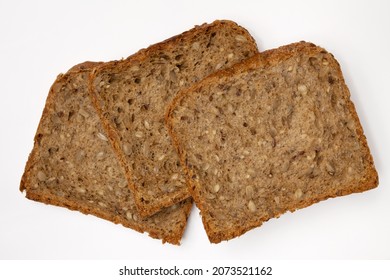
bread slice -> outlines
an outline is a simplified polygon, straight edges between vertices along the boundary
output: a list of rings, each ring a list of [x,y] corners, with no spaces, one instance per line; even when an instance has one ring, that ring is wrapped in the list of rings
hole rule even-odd
[[[138,52],[125,60],[112,62],[97,68],[92,75],[91,88],[91,96],[102,120],[111,142],[125,169],[130,186],[135,195],[136,204],[141,215],[148,216],[158,211],[163,207],[167,207],[189,197],[184,175],[180,166],[179,159],[172,144],[164,123],[164,117],[167,106],[179,90],[185,88],[209,74],[215,71],[232,65],[257,53],[257,48],[254,40],[246,30],[231,21],[217,21],[211,24],[204,24],[182,34]]]
[[[127,181],[104,132],[102,126],[88,95],[88,79],[91,67],[98,65],[93,63],[84,63],[73,68],[64,75],[59,75],[50,90],[43,113],[35,138],[34,147],[27,163],[20,185],[20,191],[26,191],[27,198],[49,204],[56,205],[89,214],[117,223],[141,232],[148,232],[151,237],[160,239],[164,242],[179,244],[184,231],[192,203],[190,199],[166,209],[147,219],[142,219],[136,210],[134,197],[127,186]]]
[[[168,124],[187,174],[191,181],[191,193],[200,210],[205,228],[211,242],[216,243],[236,237],[272,218],[277,217],[287,211],[294,211],[325,199],[367,190],[378,186],[378,177],[364,134],[338,63],[330,53],[310,43],[300,42],[262,53],[230,69],[218,72],[178,95],[167,113]]]

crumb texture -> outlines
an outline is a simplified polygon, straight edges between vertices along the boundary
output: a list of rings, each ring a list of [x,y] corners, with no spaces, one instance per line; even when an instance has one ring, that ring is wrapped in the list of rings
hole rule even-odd
[[[164,117],[167,106],[178,91],[196,82],[214,71],[228,67],[258,52],[255,42],[246,30],[229,21],[218,21],[211,24],[199,26],[189,31],[143,50],[125,60],[105,65],[97,69],[93,76],[91,93],[112,143],[125,169],[131,187],[135,194],[136,203],[141,214],[147,216],[167,206],[189,197],[185,180],[179,160],[165,126]]]
[[[92,214],[136,230],[142,232],[148,232],[152,237],[178,245],[184,230],[191,205],[191,201],[185,201],[164,210],[149,218],[144,219],[138,214],[133,196],[130,190],[122,168],[119,164],[105,134],[97,114],[88,96],[88,80],[90,63],[83,67],[78,67],[66,74],[59,76],[50,91],[39,127],[36,134],[34,147],[26,167],[21,184],[21,190],[26,190],[27,198],[80,211],[86,214]]]
[[[331,54],[316,46],[302,42],[260,54],[226,72],[217,74],[203,81],[178,97],[169,111],[168,122],[183,162],[192,181],[192,194],[201,212],[204,224],[210,240],[217,243],[237,236],[271,218],[276,217],[287,211],[293,211],[327,198],[366,190],[375,187],[379,182],[364,135],[338,64]]]

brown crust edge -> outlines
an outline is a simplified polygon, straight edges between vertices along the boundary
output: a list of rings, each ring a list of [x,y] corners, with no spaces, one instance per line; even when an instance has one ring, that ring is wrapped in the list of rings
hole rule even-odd
[[[147,227],[137,226],[126,221],[118,216],[111,215],[104,211],[100,211],[99,209],[93,210],[92,208],[84,207],[72,201],[48,194],[40,194],[42,195],[26,192],[26,198],[39,202],[51,205],[63,207],[71,210],[80,212],[86,215],[92,215],[114,223],[115,224],[120,224],[125,227],[129,228],[136,231],[140,233],[147,233],[152,238],[161,240],[163,244],[165,243],[169,243],[173,245],[180,245],[180,242],[183,235],[186,227],[186,223],[176,232],[170,235],[167,235],[161,238],[159,231],[148,228]],[[181,202],[185,216],[185,220],[187,221],[189,216],[192,205],[191,200],[193,199],[189,198]]]
[[[313,44],[302,41],[300,42],[291,44],[263,52],[235,65],[229,69],[221,70],[207,77],[198,83],[180,92],[174,99],[166,111],[165,121],[168,128],[169,133],[180,158],[181,163],[189,181],[191,186],[189,190],[197,206],[201,212],[207,211],[207,207],[202,201],[195,189],[195,184],[199,188],[198,182],[192,180],[193,172],[185,163],[186,155],[174,131],[172,114],[177,105],[188,95],[195,94],[196,90],[223,77],[228,77],[240,72],[260,67],[269,67],[289,58],[298,53],[305,52],[309,54],[314,54],[320,52],[328,52],[324,49]],[[366,167],[366,173],[361,181],[350,183],[344,190],[327,194],[308,201],[303,201],[294,209],[288,209],[278,214],[276,218],[288,211],[293,212],[298,209],[302,209],[320,201],[335,197],[362,192],[377,187],[379,183],[378,173],[375,168],[372,156],[368,147],[367,140],[365,136],[354,105],[350,98],[350,93],[345,81],[339,64],[332,54],[331,54],[334,59],[332,62],[340,78],[340,82],[345,90],[347,105],[357,125],[357,130],[358,140],[362,143],[362,147],[367,160]],[[218,230],[202,215],[202,221],[210,242],[215,243],[219,243],[224,240],[228,240],[237,237],[254,228],[261,226],[263,222],[276,217],[265,217],[229,232]]]
[[[205,23],[180,34],[167,39],[159,43],[152,45],[145,49],[141,49],[136,53],[123,60],[109,62],[97,67],[91,72],[89,82],[89,94],[94,106],[97,111],[112,146],[118,159],[125,171],[129,186],[134,195],[138,212],[143,217],[148,217],[158,212],[163,208],[171,206],[191,196],[185,187],[173,197],[158,205],[150,207],[146,207],[142,202],[142,194],[138,192],[138,187],[134,184],[130,167],[126,164],[127,160],[121,149],[120,144],[119,136],[115,129],[111,126],[109,121],[104,117],[102,108],[100,107],[98,95],[93,85],[93,82],[97,75],[103,71],[110,70],[117,66],[120,68],[115,72],[119,72],[133,63],[144,60],[153,53],[168,48],[172,48],[177,42],[200,33],[211,26],[224,24],[239,28],[243,31],[243,35],[255,46],[257,45],[254,39],[246,29],[234,22],[229,20],[217,20],[209,24]],[[190,184],[187,180],[187,186]]]
[[[147,232],[149,236],[155,239],[161,239],[163,243],[169,243],[175,245],[180,245],[180,241],[184,233],[189,215],[191,210],[192,204],[191,197],[182,202],[183,212],[185,216],[185,223],[177,232],[173,232],[161,238],[158,231],[152,230],[147,227],[142,227],[131,224],[117,216],[110,215],[106,212],[92,209],[87,207],[84,207],[72,201],[49,194],[35,194],[28,191],[29,187],[27,185],[27,179],[30,175],[32,166],[35,165],[37,153],[37,144],[39,136],[36,132],[33,148],[28,158],[21,180],[19,188],[21,192],[26,191],[26,198],[43,203],[67,208],[70,210],[75,210],[87,215],[90,214],[95,216],[112,222],[116,224],[121,224],[126,227],[142,233]],[[55,94],[53,87],[60,81],[67,78],[70,74],[93,71],[90,69],[103,63],[101,62],[90,62],[88,61],[74,66],[65,74],[59,74],[50,89],[45,104],[37,130],[38,133],[40,127],[48,116],[48,111],[54,102]]]

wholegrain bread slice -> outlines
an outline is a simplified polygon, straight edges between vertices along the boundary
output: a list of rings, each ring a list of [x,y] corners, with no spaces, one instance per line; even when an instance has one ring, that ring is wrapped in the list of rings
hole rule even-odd
[[[257,53],[256,43],[247,31],[231,21],[216,21],[211,24],[204,24],[179,35],[140,51],[124,60],[105,64],[95,70],[91,78],[90,93],[96,107],[105,127],[108,136],[126,172],[130,187],[134,193],[136,204],[141,215],[148,216],[158,211],[163,207],[167,207],[189,197],[189,194],[179,160],[171,141],[164,123],[164,117],[167,106],[179,90],[185,88],[216,70],[231,66],[236,63]]]
[[[146,219],[142,219],[137,212],[133,195],[127,185],[127,180],[105,135],[99,118],[88,96],[88,80],[91,67],[96,66],[96,63],[84,63],[73,68],[67,74],[59,75],[50,90],[39,126],[35,138],[34,147],[27,162],[20,186],[20,191],[26,191],[26,198],[79,211],[86,214],[90,214],[125,226],[140,232],[148,232],[151,237],[160,239],[164,242],[179,244],[185,228],[192,202],[187,200],[166,209]]]
[[[325,199],[371,189],[378,185],[378,176],[360,123],[339,65],[331,53],[310,43],[300,42],[262,53],[225,71],[218,72],[179,94],[172,104],[167,114],[167,124],[191,183],[190,191],[201,213],[205,229],[211,242],[216,243],[236,237],[272,218],[279,216],[287,211],[294,211]]]

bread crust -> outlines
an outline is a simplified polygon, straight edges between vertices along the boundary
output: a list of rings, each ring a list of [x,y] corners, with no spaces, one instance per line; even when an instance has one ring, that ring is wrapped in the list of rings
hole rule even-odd
[[[161,239],[163,243],[167,242],[175,245],[179,245],[185,229],[187,220],[192,206],[192,199],[190,198],[179,203],[177,211],[181,212],[181,219],[182,223],[175,225],[175,228],[168,229],[164,232],[153,226],[148,222],[142,223],[135,223],[129,221],[120,215],[115,215],[109,211],[105,211],[99,208],[81,204],[76,202],[70,198],[58,196],[44,190],[31,190],[33,187],[30,182],[30,178],[35,175],[33,173],[33,168],[39,161],[39,146],[38,144],[40,136],[39,131],[41,132],[46,121],[50,121],[50,111],[53,107],[55,103],[56,93],[56,85],[67,80],[70,76],[79,74],[83,72],[88,73],[95,67],[103,64],[100,62],[84,62],[73,67],[65,74],[60,74],[50,89],[38,128],[34,140],[34,146],[26,164],[24,172],[22,176],[19,189],[22,192],[26,191],[26,198],[47,204],[59,206],[78,211],[85,214],[91,214],[98,217],[112,222],[116,224],[121,224],[126,227],[133,229],[141,233],[148,232],[149,236],[156,239]],[[158,216],[160,213],[156,213]]]
[[[173,141],[175,148],[180,156],[180,160],[190,183],[189,191],[201,213],[205,213],[209,211],[208,206],[201,195],[199,190],[205,187],[200,185],[198,181],[192,179],[196,174],[186,163],[186,153],[174,130],[173,112],[183,99],[193,94],[197,94],[196,91],[204,86],[215,83],[225,77],[230,77],[236,74],[254,69],[260,68],[267,69],[298,54],[303,53],[310,55],[321,53],[328,53],[326,50],[311,43],[302,41],[297,43],[292,44],[260,53],[228,69],[221,70],[211,75],[187,89],[182,91],[176,96],[167,110],[165,118],[169,133]],[[340,81],[346,93],[347,106],[357,126],[357,135],[365,155],[366,165],[366,172],[360,180],[355,180],[346,186],[341,190],[336,191],[332,190],[327,193],[310,200],[303,200],[293,209],[286,209],[292,212],[298,209],[307,207],[317,202],[331,198],[365,191],[377,187],[379,183],[378,175],[360,122],[353,103],[350,98],[350,93],[344,79],[339,63],[335,59],[330,62],[337,71]],[[210,221],[203,214],[202,218],[204,226],[211,243],[218,243],[224,240],[228,240],[241,235],[246,232],[260,225],[271,218],[278,217],[287,211],[283,211],[273,216],[266,216],[254,222],[250,222],[241,226],[236,227],[229,231],[224,231],[220,229]]]
[[[224,26],[229,26],[240,29],[241,35],[245,37],[249,44],[253,45],[253,52],[257,52],[256,42],[246,30],[234,22],[227,20],[217,20],[210,24],[205,23],[181,34],[172,37],[159,43],[152,45],[145,49],[143,49],[123,60],[109,62],[95,68],[90,74],[89,93],[100,118],[103,124],[104,128],[121,164],[125,170],[126,176],[128,180],[130,188],[136,196],[136,203],[139,212],[143,217],[147,217],[159,211],[164,207],[168,207],[191,196],[185,187],[179,191],[170,194],[169,198],[158,204],[144,204],[142,194],[139,187],[134,182],[133,175],[126,158],[122,150],[120,138],[117,131],[105,116],[102,108],[99,103],[98,95],[93,83],[98,74],[105,72],[113,72],[118,73],[128,68],[132,65],[145,60],[152,55],[162,51],[174,49],[178,43],[194,37],[212,27],[217,28]]]

